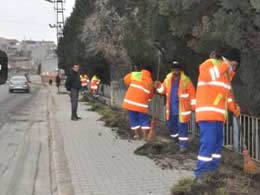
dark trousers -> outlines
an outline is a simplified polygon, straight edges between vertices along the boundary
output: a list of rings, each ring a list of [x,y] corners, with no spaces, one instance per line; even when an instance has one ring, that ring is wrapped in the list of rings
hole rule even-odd
[[[72,117],[77,117],[78,100],[79,94],[79,90],[77,89],[73,89],[72,87],[70,95],[71,101],[71,112],[72,110],[71,117],[74,118]]]

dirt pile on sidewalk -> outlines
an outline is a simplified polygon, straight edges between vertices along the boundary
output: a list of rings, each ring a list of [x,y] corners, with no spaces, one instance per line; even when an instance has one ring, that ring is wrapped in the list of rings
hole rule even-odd
[[[120,138],[125,139],[132,139],[133,135],[133,133],[130,129],[128,122],[128,120],[127,113],[122,111],[122,110],[117,109],[113,109],[97,101],[92,101],[87,103],[87,105],[91,106],[91,108],[87,110],[92,111],[94,111],[100,114],[101,116],[100,120],[105,122],[105,126],[112,127],[112,130],[116,132],[119,136]]]
[[[193,148],[197,147],[192,142],[189,147],[188,152],[184,153],[179,152],[179,145],[170,140],[158,140],[153,142],[144,144],[144,145],[136,149],[135,154],[146,156],[150,158],[154,161],[156,165],[160,166],[163,169],[177,169],[192,170],[194,169],[196,156],[191,152]]]

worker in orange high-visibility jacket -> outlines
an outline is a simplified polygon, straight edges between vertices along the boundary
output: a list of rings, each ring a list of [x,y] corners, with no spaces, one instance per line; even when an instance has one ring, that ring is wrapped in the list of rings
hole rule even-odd
[[[89,82],[89,79],[87,75],[85,73],[84,75],[80,75],[81,82],[82,88],[81,90],[83,94],[84,93],[87,91],[87,88],[88,90],[87,86]]]
[[[94,75],[91,80],[90,83],[90,88],[93,94],[96,95],[97,95],[98,91],[98,88],[101,81],[96,75]]]
[[[229,110],[233,112],[235,116],[240,116],[240,108],[234,101],[231,86],[231,81],[240,62],[240,49],[233,48],[218,58],[211,58],[202,63],[199,68],[199,75],[196,94],[196,121],[198,122],[200,130],[200,146],[198,156],[197,167],[195,170],[195,175],[198,180],[202,181],[217,170],[219,168],[221,157],[221,153],[223,141],[223,127],[227,117],[228,111]]]
[[[86,87],[88,84],[90,80],[89,79],[87,75],[85,73],[84,75],[80,75],[82,86],[82,87]]]
[[[170,132],[170,136],[175,140],[179,140],[180,150],[181,152],[185,152],[187,150],[188,142],[188,123],[191,117],[191,112],[195,110],[195,106],[196,102],[195,97],[195,89],[190,79],[184,72],[182,67],[180,63],[176,61],[174,61],[171,67],[171,71],[165,78],[163,83],[156,81],[154,85],[158,93],[166,95],[166,118]]]
[[[130,125],[132,130],[134,130],[134,139],[139,139],[139,129],[141,129],[145,140],[147,139],[147,136],[150,129],[150,122],[148,114],[148,103],[149,101],[153,96],[154,87],[153,89],[152,71],[152,67],[150,66],[146,66],[145,68],[140,71],[136,71],[129,73],[124,77],[124,81],[128,88],[123,101],[122,106],[124,109],[128,110],[129,119]]]

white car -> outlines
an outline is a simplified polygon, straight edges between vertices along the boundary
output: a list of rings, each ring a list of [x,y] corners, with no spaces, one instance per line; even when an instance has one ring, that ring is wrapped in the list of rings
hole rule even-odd
[[[9,81],[9,92],[11,93],[15,91],[24,91],[28,93],[30,92],[30,88],[29,83],[26,77],[24,76],[13,76]]]

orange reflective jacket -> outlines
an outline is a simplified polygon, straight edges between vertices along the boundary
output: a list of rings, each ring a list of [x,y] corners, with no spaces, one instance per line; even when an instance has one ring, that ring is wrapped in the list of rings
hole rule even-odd
[[[228,65],[221,60],[212,59],[208,59],[200,65],[199,70],[199,75],[197,87],[196,100],[197,101],[196,106],[196,121],[221,121],[225,122],[227,114],[228,109],[233,112],[235,108],[235,104],[233,100],[233,95],[231,89],[231,79],[234,75],[234,72],[228,73]]]
[[[125,97],[123,101],[122,107],[128,110],[140,112],[144,113],[148,113],[148,102],[153,96],[153,83],[152,79],[151,74],[150,72],[146,70],[142,70],[141,72],[132,72],[128,74],[124,77],[124,80],[125,84],[129,86],[129,87],[125,95]]]
[[[80,76],[81,80],[81,84],[84,88],[85,85],[86,87],[89,81],[88,77],[86,76],[88,75],[82,75]]]
[[[98,88],[99,83],[100,85],[100,79],[95,75],[94,75],[91,80],[90,85],[91,90],[97,90]]]
[[[189,121],[191,116],[191,110],[194,110],[196,102],[195,97],[195,89],[189,77],[182,72],[181,71],[181,75],[180,79],[178,92],[179,102],[179,121],[183,123]],[[158,92],[162,94],[166,94],[166,120],[170,120],[170,106],[171,96],[172,84],[173,74],[169,73],[166,77],[163,83],[157,90]]]

